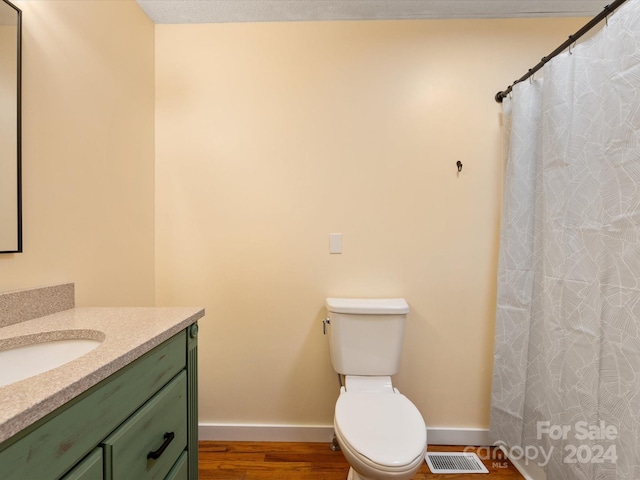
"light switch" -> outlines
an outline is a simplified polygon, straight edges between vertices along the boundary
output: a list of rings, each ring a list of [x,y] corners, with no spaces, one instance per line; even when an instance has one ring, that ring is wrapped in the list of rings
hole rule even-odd
[[[342,234],[340,233],[330,233],[330,254],[341,254],[342,252]]]

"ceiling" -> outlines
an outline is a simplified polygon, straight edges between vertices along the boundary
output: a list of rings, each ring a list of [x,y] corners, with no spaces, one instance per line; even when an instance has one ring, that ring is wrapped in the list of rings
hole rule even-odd
[[[157,24],[297,21],[408,19],[477,18],[535,17],[554,16],[593,16],[600,12],[608,2],[607,0],[136,0],[151,19]]]

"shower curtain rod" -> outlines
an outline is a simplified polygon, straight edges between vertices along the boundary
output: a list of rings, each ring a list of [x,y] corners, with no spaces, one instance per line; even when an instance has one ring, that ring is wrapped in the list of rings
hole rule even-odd
[[[567,40],[547,56],[542,58],[540,62],[535,66],[533,68],[529,69],[527,73],[517,80],[504,91],[499,91],[495,96],[496,102],[501,103],[506,96],[511,92],[513,87],[518,83],[528,79],[544,66],[547,62],[562,52],[569,47],[601,21],[614,11],[627,0],[616,0],[611,4],[605,6],[602,12],[601,12],[574,34],[569,36]]]

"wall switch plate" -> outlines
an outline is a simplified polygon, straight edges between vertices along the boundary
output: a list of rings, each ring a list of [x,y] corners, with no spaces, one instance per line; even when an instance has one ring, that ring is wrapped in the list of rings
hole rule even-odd
[[[330,233],[330,249],[329,253],[332,254],[341,254],[342,252],[342,234],[340,233]]]

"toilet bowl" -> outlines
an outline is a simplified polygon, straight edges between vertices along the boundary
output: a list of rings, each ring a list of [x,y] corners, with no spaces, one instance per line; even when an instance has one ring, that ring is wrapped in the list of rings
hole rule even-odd
[[[350,467],[348,480],[409,480],[415,475],[424,460],[427,446],[427,436],[424,420],[415,405],[392,385],[391,376],[398,372],[408,305],[404,299],[364,299],[328,298],[326,303],[328,315],[324,322],[324,331],[328,332],[332,366],[344,382],[335,406],[334,431],[336,439]]]
[[[427,444],[426,428],[421,414],[409,399],[391,387],[390,377],[370,377],[362,378],[346,376],[346,388],[342,387],[335,409],[334,430],[338,442],[344,455],[351,467],[347,480],[407,480],[412,478],[418,470],[424,460]],[[368,381],[367,390],[360,390],[353,382]],[[377,390],[370,387],[377,381],[381,387]]]

